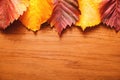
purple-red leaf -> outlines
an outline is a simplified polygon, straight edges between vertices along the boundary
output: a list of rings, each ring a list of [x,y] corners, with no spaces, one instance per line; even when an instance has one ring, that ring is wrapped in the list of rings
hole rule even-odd
[[[63,30],[64,29],[68,26],[72,26],[70,25],[75,24],[78,19],[80,14],[79,10],[78,6],[79,8],[78,4],[78,1],[76,0],[55,0],[54,3],[54,7],[52,15],[48,21],[52,27],[53,25],[57,30],[60,35]]]
[[[0,0],[0,28],[4,29],[11,23],[15,20],[19,18],[19,16],[23,14],[23,10],[24,12],[26,10],[26,6],[28,6],[28,0]]]
[[[103,0],[102,4],[101,5],[101,10],[100,10],[102,22],[111,27],[113,27],[117,30],[115,31],[119,31],[120,29],[120,0]]]

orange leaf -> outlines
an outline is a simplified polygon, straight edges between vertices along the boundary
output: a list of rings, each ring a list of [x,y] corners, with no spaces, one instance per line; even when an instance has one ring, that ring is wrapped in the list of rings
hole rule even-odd
[[[40,29],[40,25],[48,20],[49,16],[50,17],[52,13],[53,2],[52,1],[54,0],[30,0],[30,4],[27,11],[25,12],[23,16],[20,17],[20,21],[29,29],[30,29],[34,31],[36,31]]]

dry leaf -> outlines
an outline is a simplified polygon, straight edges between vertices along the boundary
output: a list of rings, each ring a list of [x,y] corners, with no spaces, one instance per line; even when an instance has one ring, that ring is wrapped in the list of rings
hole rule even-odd
[[[76,24],[77,26],[81,26],[81,27],[83,30],[87,28],[85,27],[92,27],[99,24],[101,21],[100,19],[99,6],[102,0],[78,0],[79,4],[79,8],[81,12],[81,15],[79,16],[79,20]]]
[[[13,21],[18,19],[20,15],[22,15],[25,10],[26,12],[26,8],[28,5],[28,0],[0,0],[0,28],[5,29],[9,24],[13,22]]]
[[[36,31],[40,29],[40,25],[48,20],[48,19],[51,15],[52,14],[53,0],[30,0],[30,3],[28,9],[24,14],[24,15],[20,17],[20,21],[29,29],[34,30],[32,31]]]
[[[54,5],[54,7],[52,15],[49,20],[48,22],[52,25],[50,26],[54,26],[57,30],[60,35],[63,30],[64,29],[68,26],[72,26],[70,25],[75,24],[78,19],[78,18],[80,14],[78,7],[78,1],[76,0],[55,0]]]
[[[103,0],[103,1],[101,5],[101,12],[100,10],[101,14],[101,18],[103,23],[111,27],[113,27],[117,30],[115,31],[119,31],[120,29],[120,0]]]

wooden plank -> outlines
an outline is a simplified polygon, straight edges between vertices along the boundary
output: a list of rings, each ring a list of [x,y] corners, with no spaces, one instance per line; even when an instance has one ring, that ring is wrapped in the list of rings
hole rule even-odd
[[[0,80],[120,80],[120,34],[119,32],[117,33],[113,30],[102,25],[100,25],[94,28],[90,29],[88,29],[84,32],[79,28],[76,27],[70,28],[63,32],[64,34],[60,38],[54,29],[52,29],[48,26],[43,28],[35,34],[31,31],[29,31],[23,27],[20,22],[15,22],[14,24],[10,26],[7,30],[3,31],[0,32]]]

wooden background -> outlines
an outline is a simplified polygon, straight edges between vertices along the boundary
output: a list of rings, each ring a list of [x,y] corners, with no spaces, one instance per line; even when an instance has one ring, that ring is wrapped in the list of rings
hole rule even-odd
[[[19,22],[14,22],[16,23],[12,24],[9,28],[4,31],[0,31],[0,80],[120,80],[120,32],[116,33],[114,30],[102,25],[100,25],[94,28],[88,29],[84,32],[79,28],[76,27],[70,28],[63,32],[64,33],[60,38],[58,35],[55,30],[48,27],[48,26],[43,28],[35,34],[31,31],[29,31]]]

